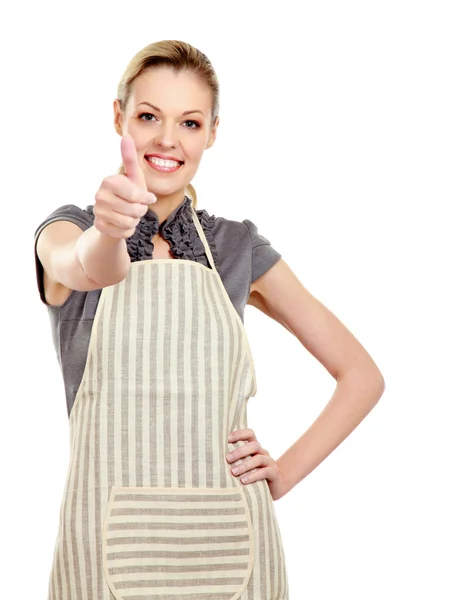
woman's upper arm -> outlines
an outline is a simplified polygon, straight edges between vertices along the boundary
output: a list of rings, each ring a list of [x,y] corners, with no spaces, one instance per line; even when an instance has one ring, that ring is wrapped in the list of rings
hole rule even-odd
[[[302,344],[328,371],[336,380],[349,370],[364,365],[381,376],[375,363],[360,343],[338,318],[306,289],[284,260],[280,259],[273,267],[252,283],[248,302],[281,324],[298,338]]]
[[[84,231],[73,222],[63,220],[50,222],[40,233],[36,243],[36,252],[44,271],[44,286],[49,290],[53,288],[52,295],[59,294],[59,287],[84,291],[88,291],[100,287],[86,277],[74,254],[75,244]]]

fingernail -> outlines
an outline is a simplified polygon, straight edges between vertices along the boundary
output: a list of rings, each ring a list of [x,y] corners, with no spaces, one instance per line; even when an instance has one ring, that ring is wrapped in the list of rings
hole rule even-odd
[[[149,203],[153,203],[157,201],[157,200],[156,196],[152,193],[149,193]]]

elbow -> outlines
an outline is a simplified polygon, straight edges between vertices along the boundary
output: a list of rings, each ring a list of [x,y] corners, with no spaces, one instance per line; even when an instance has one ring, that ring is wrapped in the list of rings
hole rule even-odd
[[[97,281],[86,275],[88,281],[98,288],[103,288],[113,286],[118,284],[122,282],[127,276],[129,272],[129,268],[128,270],[114,274],[109,279],[103,280],[99,280]]]
[[[359,367],[355,366],[347,370],[337,381],[344,383],[348,386],[352,386],[355,394],[361,398],[365,398],[371,408],[376,405],[384,394],[386,384],[383,375],[372,360]]]
[[[372,400],[375,406],[379,401],[383,395],[385,390],[385,381],[383,376],[379,369],[375,365],[365,376],[366,387],[369,398]]]
[[[109,273],[110,277],[101,277],[96,273],[96,277],[92,277],[85,271],[79,262],[79,271],[73,278],[71,282],[63,282],[73,290],[85,292],[112,286],[121,283],[127,276],[130,269],[118,271],[117,273]]]
[[[383,374],[369,354],[366,354],[364,362],[360,370],[361,376],[365,387],[368,393],[369,397],[373,399],[375,405],[381,398],[385,390],[385,380]]]
[[[384,393],[385,389],[385,381],[383,375],[378,369],[378,373],[375,375],[374,380],[374,387],[376,399],[376,403],[380,400]]]

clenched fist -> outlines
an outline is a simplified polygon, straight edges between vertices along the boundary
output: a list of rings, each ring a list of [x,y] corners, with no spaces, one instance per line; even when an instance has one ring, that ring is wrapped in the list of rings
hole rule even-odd
[[[95,196],[94,215],[95,215],[94,226],[99,232],[114,238],[128,238],[133,235],[141,217],[147,212],[148,206],[156,201],[155,195],[148,192],[144,175],[138,161],[134,142],[130,135],[125,135],[121,141],[121,152],[125,170],[125,174],[112,175],[105,178]]]

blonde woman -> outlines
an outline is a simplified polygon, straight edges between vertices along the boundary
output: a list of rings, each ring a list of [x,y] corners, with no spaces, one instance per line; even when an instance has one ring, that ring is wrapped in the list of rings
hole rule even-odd
[[[383,377],[367,352],[337,318],[305,289],[278,253],[250,220],[232,221],[196,209],[196,197],[191,183],[205,150],[214,144],[219,122],[219,84],[213,68],[205,54],[183,42],[165,41],[148,45],[131,60],[121,80],[114,106],[114,125],[121,138],[122,168],[104,179],[92,204],[83,209],[68,204],[57,209],[38,228],[35,235],[37,280],[42,300],[48,307],[56,349],[63,373],[70,427],[71,454],[49,584],[49,600],[124,600],[131,599],[288,600],[289,590],[282,541],[273,505],[314,469],[348,436],[380,398],[384,388]],[[243,323],[244,306],[249,302],[286,327],[338,380],[334,395],[314,424],[277,461],[260,445],[253,430],[247,428],[246,401],[257,393],[254,366]]]

